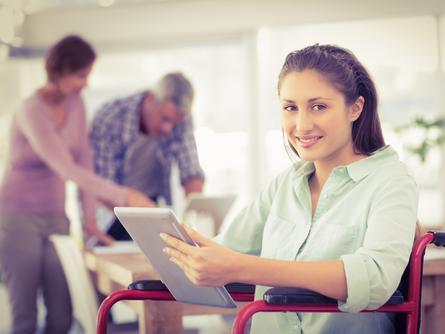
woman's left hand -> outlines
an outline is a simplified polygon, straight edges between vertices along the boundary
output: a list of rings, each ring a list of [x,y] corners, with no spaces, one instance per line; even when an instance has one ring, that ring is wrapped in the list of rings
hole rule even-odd
[[[95,221],[88,221],[85,223],[85,227],[86,237],[88,238],[92,238],[92,237],[96,238],[98,242],[102,245],[111,246],[115,241],[114,239],[99,229],[96,224]]]
[[[239,259],[243,255],[223,246],[205,237],[196,231],[183,224],[187,233],[200,247],[192,246],[184,242],[169,235],[162,233],[161,238],[169,245],[162,250],[171,257],[169,259],[181,268],[192,283],[201,286],[221,286],[231,282],[238,281],[237,277],[241,268]]]

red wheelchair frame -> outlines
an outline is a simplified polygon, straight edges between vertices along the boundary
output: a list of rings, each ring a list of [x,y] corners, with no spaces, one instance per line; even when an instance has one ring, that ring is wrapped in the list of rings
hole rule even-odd
[[[247,322],[256,312],[341,312],[337,305],[337,301],[311,291],[293,288],[286,288],[283,296],[283,288],[271,288],[264,295],[264,300],[253,301],[254,294],[251,290],[246,293],[238,290],[233,291],[228,284],[228,290],[235,301],[252,301],[237,314],[232,329],[232,334],[240,334],[244,333]],[[421,285],[424,253],[428,244],[433,243],[438,246],[445,246],[445,233],[439,232],[428,232],[416,240],[411,253],[409,264],[402,279],[402,283],[399,287],[402,291],[397,290],[386,304],[375,310],[365,310],[361,312],[386,312],[406,315],[402,324],[403,332],[410,334],[418,333],[420,326],[420,315]],[[99,309],[97,321],[97,334],[106,334],[109,309],[117,302],[123,300],[175,300],[165,286],[156,282],[154,290],[138,290],[137,282],[129,285],[131,289],[113,292],[103,301]]]

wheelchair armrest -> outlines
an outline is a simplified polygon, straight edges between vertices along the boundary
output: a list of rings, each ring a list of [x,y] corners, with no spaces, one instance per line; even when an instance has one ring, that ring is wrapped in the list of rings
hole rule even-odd
[[[229,293],[248,294],[254,294],[255,290],[255,285],[242,283],[229,283],[225,285],[225,287]]]
[[[159,280],[139,280],[133,282],[128,286],[128,290],[153,291],[169,291],[167,287]]]
[[[390,298],[385,304],[386,305],[398,305],[404,303],[405,301],[403,294],[398,290],[396,290]]]
[[[159,280],[139,280],[133,282],[128,286],[128,290],[154,291],[169,291],[166,285]],[[225,286],[229,293],[248,294],[253,294],[255,290],[255,285],[240,283],[230,283]]]
[[[337,305],[337,300],[330,298],[310,290],[300,288],[278,287],[268,289],[263,296],[263,300],[268,304],[333,304]]]
[[[263,296],[263,300],[268,304],[298,304],[313,305],[317,304],[330,305],[334,305],[339,304],[337,300],[327,297],[314,291],[300,288],[275,287],[269,289],[265,292]],[[396,290],[390,298],[385,305],[395,305],[400,304],[404,302],[404,298],[402,294],[399,290]]]
[[[440,246],[445,247],[445,232],[435,232],[434,235],[434,239],[433,243],[437,246]]]

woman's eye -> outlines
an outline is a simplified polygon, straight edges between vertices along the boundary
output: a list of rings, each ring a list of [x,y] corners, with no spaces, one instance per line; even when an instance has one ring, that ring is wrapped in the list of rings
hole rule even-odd
[[[284,110],[288,112],[293,112],[297,110],[296,106],[288,105],[289,106],[284,106],[283,109]]]
[[[326,109],[326,106],[320,104],[316,104],[312,106],[312,109],[315,111],[320,111]]]

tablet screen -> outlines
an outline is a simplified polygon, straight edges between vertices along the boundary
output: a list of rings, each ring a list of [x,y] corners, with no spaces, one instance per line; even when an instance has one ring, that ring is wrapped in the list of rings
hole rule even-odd
[[[230,295],[224,287],[203,287],[194,285],[186,276],[182,270],[169,260],[169,256],[161,251],[166,245],[160,237],[160,233],[167,233],[192,245],[196,245],[179,223],[175,215],[170,209],[162,208],[144,208],[116,207],[114,211],[117,217],[125,228],[147,257],[158,272],[163,282],[169,289],[176,300],[189,303],[203,305],[234,308],[236,305]]]

